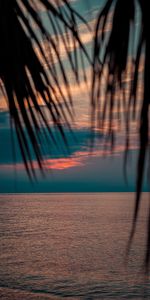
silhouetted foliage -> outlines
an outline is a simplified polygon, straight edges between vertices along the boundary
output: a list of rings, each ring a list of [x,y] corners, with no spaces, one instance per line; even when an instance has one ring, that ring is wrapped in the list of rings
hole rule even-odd
[[[62,126],[63,122],[69,126],[68,116],[73,116],[72,106],[73,106],[70,90],[69,78],[62,61],[59,51],[61,41],[64,46],[65,51],[73,73],[78,83],[79,81],[79,73],[77,57],[77,47],[80,49],[81,58],[83,54],[90,60],[84,46],[81,41],[78,31],[77,19],[84,21],[71,7],[67,0],[58,0],[54,1],[44,0],[10,0],[0,0],[0,35],[1,39],[0,56],[0,78],[2,82],[2,90],[7,99],[10,113],[15,126],[22,155],[29,177],[35,176],[35,174],[26,134],[23,128],[25,126],[28,135],[41,171],[42,169],[42,158],[40,146],[40,136],[39,131],[42,126],[48,128],[52,142],[57,143],[49,125],[48,120],[38,100],[39,96],[42,99],[39,101],[44,103],[48,109],[51,121],[57,126],[66,144],[66,141]],[[39,9],[43,10],[47,15],[51,32],[44,26]],[[60,76],[67,92],[67,97],[64,93],[59,80]],[[70,44],[74,50],[73,56],[69,53]],[[54,64],[57,59],[57,68]],[[63,105],[61,104],[63,99]]]
[[[93,123],[100,121],[100,125],[103,129],[106,120],[109,119],[108,132],[113,144],[114,138],[114,133],[112,127],[113,122],[117,119],[121,120],[122,116],[122,106],[124,111],[124,120],[126,128],[126,148],[125,161],[126,163],[130,140],[129,135],[133,120],[137,119],[139,124],[139,153],[137,165],[136,201],[133,221],[133,225],[130,239],[130,243],[135,231],[135,227],[138,215],[141,198],[142,185],[145,167],[149,157],[149,127],[150,83],[150,51],[149,16],[148,1],[144,0],[135,1],[131,0],[124,1],[122,0],[107,0],[105,5],[99,14],[96,26],[95,35],[95,40],[93,58],[94,63],[93,70],[92,95],[93,119]],[[147,249],[145,262],[148,266],[150,255],[150,220],[148,220],[148,228]],[[139,91],[139,83],[140,79],[142,82],[143,91]],[[149,173],[149,164],[147,164],[148,178],[148,185],[150,180]],[[141,75],[140,73],[140,62],[143,68]],[[138,26],[135,25],[138,21]],[[140,97],[140,102],[137,101]],[[126,96],[126,89],[128,93]]]
[[[41,171],[42,169],[42,158],[40,146],[41,142],[39,131],[41,127],[48,128],[52,142],[57,144],[57,140],[53,134],[46,115],[39,102],[38,97],[47,106],[51,120],[58,128],[65,143],[67,143],[63,130],[63,123],[69,124],[68,116],[73,117],[73,106],[70,88],[69,76],[62,61],[59,51],[59,46],[62,41],[71,68],[77,82],[79,82],[79,69],[77,53],[77,44],[80,51],[80,58],[83,64],[83,55],[90,61],[88,54],[80,38],[77,20],[85,21],[78,13],[74,11],[67,0],[58,0],[54,1],[46,0],[0,0],[0,35],[1,39],[0,56],[0,78],[2,83],[1,88],[7,99],[10,113],[15,126],[22,155],[27,172],[30,177],[35,176],[30,150],[27,140],[28,135]],[[137,186],[136,201],[131,238],[133,237],[140,204],[143,178],[146,160],[149,154],[149,130],[150,78],[150,46],[149,23],[149,13],[148,0],[107,0],[105,6],[99,14],[97,21],[94,41],[93,64],[92,97],[92,117],[93,127],[97,126],[104,127],[105,121],[109,119],[108,133],[113,147],[114,142],[113,121],[122,119],[122,106],[124,113],[124,123],[126,127],[126,150],[125,163],[127,158],[131,121],[138,117],[140,110],[139,127],[139,156],[137,164]],[[51,28],[51,32],[44,26],[39,9],[45,10]],[[147,253],[145,261],[148,266],[150,254],[150,217],[148,223]],[[138,75],[142,58],[144,60],[142,78]],[[139,92],[139,80],[143,81],[143,96]],[[64,93],[59,80],[59,75],[65,86],[67,97]],[[73,48],[73,56],[70,52],[70,44]],[[137,21],[141,24],[135,29]],[[57,68],[54,64],[57,59]],[[138,100],[140,96],[140,109]],[[23,130],[25,126],[27,133]],[[128,95],[125,94],[128,89]],[[82,64],[84,73],[84,65]]]

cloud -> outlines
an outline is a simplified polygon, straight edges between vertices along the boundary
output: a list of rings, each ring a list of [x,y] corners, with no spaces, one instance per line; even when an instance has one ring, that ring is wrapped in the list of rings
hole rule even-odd
[[[67,149],[62,138],[59,133],[58,129],[52,126],[51,125],[51,130],[55,137],[57,141],[57,147],[51,140],[48,131],[47,133],[50,139],[46,141],[45,139],[43,130],[41,129],[40,135],[41,139],[41,150],[43,154],[44,159],[54,158],[54,159],[71,157],[74,153],[87,146],[89,142],[90,138],[90,129],[86,128],[81,128],[77,127],[73,128],[73,134],[65,125],[63,128],[68,144],[68,148]],[[13,136],[16,155],[16,163],[21,163],[22,159],[16,133],[14,129],[11,132],[9,121],[9,112],[0,112],[0,134],[1,138],[0,157],[0,164],[10,164],[14,163],[12,151],[12,136]],[[31,150],[32,159],[35,160],[34,153],[31,147]],[[27,134],[26,132],[25,130],[25,134]],[[46,132],[46,127],[45,130]]]
[[[59,140],[59,145],[58,149],[53,143],[48,142],[42,145],[44,149],[43,154],[43,166],[48,170],[57,170],[61,171],[67,169],[71,169],[77,167],[82,167],[89,163],[90,159],[96,157],[110,157],[117,156],[124,152],[125,150],[124,138],[120,135],[120,139],[112,151],[110,142],[105,143],[105,148],[101,138],[103,137],[101,132],[97,131],[95,134],[95,141],[93,150],[91,153],[90,146],[90,141],[91,133],[89,129],[85,128],[74,128],[74,137],[71,133],[65,126],[64,128],[64,132],[68,141],[69,149],[67,150],[56,129],[52,129],[55,136],[58,136]],[[19,146],[17,140],[15,131],[13,131],[14,140],[15,144],[15,151],[16,161],[14,161],[12,149],[11,131],[9,125],[9,114],[5,112],[6,113],[0,113],[0,132],[1,138],[3,142],[0,148],[0,165],[1,169],[6,171],[13,170],[15,166],[18,171],[22,171],[25,169],[23,164]],[[134,150],[139,149],[136,140],[136,136],[135,132],[131,139],[132,143],[130,145],[130,150]],[[33,152],[31,148],[31,152],[33,163],[34,168],[38,170],[38,165],[35,159]]]

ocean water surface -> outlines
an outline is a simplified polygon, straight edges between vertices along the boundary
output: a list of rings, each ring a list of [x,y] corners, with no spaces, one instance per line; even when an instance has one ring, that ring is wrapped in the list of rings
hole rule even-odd
[[[28,300],[33,299],[89,299],[150,299],[150,282],[148,276],[144,275],[142,266],[146,242],[146,231],[147,225],[146,221],[148,212],[148,194],[144,193],[142,197],[142,204],[135,236],[128,259],[126,259],[126,248],[132,223],[132,217],[134,205],[134,194],[130,193],[105,193],[101,194],[58,194],[0,195],[0,299],[4,299],[18,300],[23,299]]]

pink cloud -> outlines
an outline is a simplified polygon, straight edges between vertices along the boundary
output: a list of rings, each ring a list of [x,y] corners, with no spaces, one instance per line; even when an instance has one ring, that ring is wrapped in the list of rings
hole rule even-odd
[[[79,166],[82,166],[83,164],[80,160],[74,157],[70,157],[72,158],[66,158],[50,159],[44,160],[44,164],[46,167],[46,169],[50,169],[61,170],[67,169]]]
[[[110,157],[117,156],[124,152],[125,150],[125,144],[120,142],[120,144],[118,144],[114,147],[113,152],[110,146],[110,143],[105,144],[107,148],[105,148],[101,145],[103,144],[95,145],[95,149],[91,152],[87,150],[87,149],[75,152],[72,156],[65,158],[52,158],[44,159],[43,162],[43,167],[47,170],[57,170],[61,171],[62,170],[69,169],[77,167],[81,167],[91,162],[91,158],[98,157]],[[21,171],[25,169],[24,164],[22,163],[17,163],[16,165],[12,164],[1,164],[1,169],[4,171],[14,170],[15,166],[18,171]],[[137,143],[131,143],[129,147],[130,150],[136,150],[139,148],[138,147]],[[33,166],[36,171],[39,167],[36,161],[33,161]],[[99,150],[98,148],[99,145]]]

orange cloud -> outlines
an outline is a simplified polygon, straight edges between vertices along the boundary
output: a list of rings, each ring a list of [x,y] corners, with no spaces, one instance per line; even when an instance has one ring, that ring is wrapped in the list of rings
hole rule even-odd
[[[91,153],[88,148],[83,149],[83,151],[78,151],[74,153],[71,157],[63,158],[52,158],[44,159],[43,161],[43,165],[46,170],[58,170],[60,171],[83,166],[90,162],[91,162],[91,158],[97,157],[98,158],[106,156],[108,157],[111,156],[117,156],[124,152],[125,151],[125,147],[124,143],[119,143],[114,147],[113,151],[111,150],[110,143],[106,143],[108,147],[104,148],[102,144],[95,144],[94,149]],[[12,170],[16,167],[17,170],[24,170],[25,168],[23,163],[17,163],[16,165],[12,164],[1,164],[1,169],[5,171]],[[137,150],[138,146],[136,142],[136,137],[133,137],[132,143],[130,144],[129,149],[132,150]],[[36,161],[33,161],[33,168],[38,169],[39,167]]]
[[[50,159],[44,160],[44,164],[46,167],[46,169],[49,169],[62,170],[71,168],[83,165],[83,163],[76,158],[74,157],[70,157],[72,158],[66,158]]]

